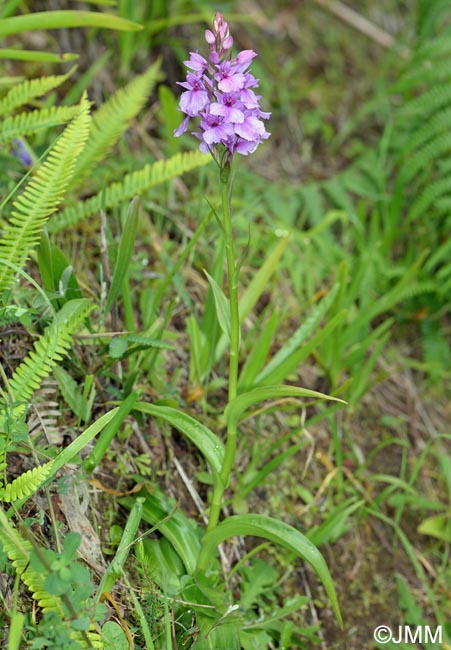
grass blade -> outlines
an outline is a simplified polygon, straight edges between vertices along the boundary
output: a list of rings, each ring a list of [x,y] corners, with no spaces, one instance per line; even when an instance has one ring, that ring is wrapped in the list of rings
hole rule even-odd
[[[283,385],[272,385],[257,388],[238,396],[227,405],[224,415],[228,423],[237,424],[242,414],[252,405],[263,401],[269,399],[284,397],[306,397],[316,399],[326,399],[346,403],[342,400],[316,391],[295,386]]]
[[[61,11],[52,11],[36,12],[7,18],[1,21],[0,26],[0,37],[4,37],[9,35],[22,33],[28,31],[44,30],[64,28],[89,27],[102,28],[123,31],[138,31],[142,29],[142,26],[122,18],[104,13],[96,12],[69,10],[63,10]]]
[[[108,313],[122,288],[123,282],[126,276],[132,256],[140,214],[140,201],[137,196],[130,204],[125,224],[120,243],[117,257],[110,288],[107,298],[105,308],[105,315]]]

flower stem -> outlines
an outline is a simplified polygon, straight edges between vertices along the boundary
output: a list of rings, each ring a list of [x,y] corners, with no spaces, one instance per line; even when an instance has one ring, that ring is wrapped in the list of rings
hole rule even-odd
[[[228,400],[229,404],[237,395],[238,369],[240,338],[239,306],[238,301],[238,276],[235,258],[230,205],[230,194],[231,180],[230,167],[226,170],[222,170],[221,177],[221,191],[223,215],[223,228],[225,240],[225,248],[227,264],[228,278],[231,332],[230,337],[229,377],[228,392]],[[218,522],[222,503],[223,494],[229,482],[231,473],[235,460],[237,432],[235,424],[228,424],[225,454],[219,482],[215,485],[210,511],[210,516],[207,530],[209,531],[215,528]]]
[[[223,219],[228,276],[231,329],[229,373],[228,402],[232,401],[236,397],[237,391],[239,349],[240,343],[240,331],[238,297],[238,282],[237,271],[235,263],[235,258],[230,206],[229,193],[230,185],[228,179],[222,179],[222,197]]]

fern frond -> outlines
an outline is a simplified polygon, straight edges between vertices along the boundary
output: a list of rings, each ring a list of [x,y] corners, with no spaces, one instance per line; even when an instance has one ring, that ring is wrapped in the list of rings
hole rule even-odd
[[[77,331],[93,307],[86,299],[76,299],[67,302],[57,314],[54,319],[34,345],[34,349],[24,360],[16,370],[9,381],[9,387],[14,399],[19,405],[15,410],[15,414],[22,412],[25,408],[25,404],[39,387],[44,378],[48,377],[56,363],[65,355],[71,344],[73,334]]]
[[[438,161],[437,162],[437,166],[439,170],[442,177],[451,173],[451,157],[449,157],[449,158]]]
[[[79,202],[76,206],[65,209],[50,220],[47,227],[50,232],[58,232],[69,226],[73,225],[99,211],[102,207],[106,209],[118,206],[123,202],[129,200],[155,186],[179,176],[195,168],[210,163],[211,156],[196,151],[185,153],[179,153],[168,159],[146,165],[143,169],[126,175],[123,181],[113,183],[107,187],[105,191],[100,192],[83,203]]]
[[[50,473],[52,462],[52,461],[27,471],[10,483],[6,484],[0,491],[0,499],[6,502],[9,502],[29,496],[38,490]]]
[[[398,120],[401,125],[406,118],[418,117],[424,124],[423,120],[427,119],[431,116],[451,105],[451,85],[441,87],[437,85],[405,104],[400,110],[398,116]]]
[[[402,179],[405,184],[409,183],[418,173],[425,170],[432,163],[434,163],[445,154],[451,154],[451,133],[439,133],[435,138],[420,149],[412,156],[409,156],[406,162],[401,168],[400,173]]]
[[[0,509],[0,541],[4,551],[22,581],[26,585],[32,596],[44,613],[51,611],[56,612],[62,620],[67,616],[64,611],[61,598],[53,595],[46,589],[45,584],[46,574],[31,568],[30,563],[33,547],[29,541],[22,538],[14,528],[2,509]],[[83,635],[74,629],[71,633],[72,638],[79,642],[80,648],[96,648],[96,650],[103,650],[104,646],[101,636],[92,626],[87,632],[90,644],[88,646]]]
[[[77,115],[80,111],[78,106],[64,106],[60,107],[53,107],[27,112],[20,113],[14,116],[10,116],[0,123],[0,143],[5,143],[17,138],[30,135],[48,128],[67,123]]]
[[[41,77],[37,79],[28,80],[13,87],[9,91],[0,101],[0,116],[10,113],[18,107],[25,105],[35,98],[43,95],[52,90],[60,85],[72,74],[73,69],[66,74]]]
[[[451,195],[451,176],[441,179],[426,186],[426,187],[413,204],[408,216],[409,219],[412,220],[430,209],[437,199],[442,198],[447,195]]]
[[[451,196],[447,196],[440,198],[435,201],[435,207],[440,215],[444,215],[449,217],[450,214],[451,216]]]
[[[92,122],[88,141],[82,153],[77,161],[75,172],[71,183],[71,187],[77,186],[98,161],[104,158],[127,128],[130,122],[142,109],[160,75],[160,63],[158,62],[153,65],[143,74],[135,78],[123,88],[119,90],[92,115]]]
[[[59,612],[62,617],[63,611],[60,600],[46,591],[44,584],[45,576],[36,570],[32,570],[29,565],[30,561],[30,557],[33,549],[31,543],[20,536],[13,527],[6,516],[2,509],[0,512],[0,539],[4,550],[19,576],[28,588],[40,607],[45,611],[53,610]]]
[[[425,123],[424,123],[412,134],[409,128],[409,137],[404,150],[404,153],[412,152],[418,149],[434,138],[436,134],[448,132],[451,121],[451,107],[444,110],[442,110]]]
[[[53,147],[34,178],[28,183],[23,193],[14,201],[12,215],[0,241],[0,262],[6,260],[7,264],[0,264],[0,292],[14,284],[15,268],[21,268],[27,259],[30,250],[39,243],[42,228],[49,217],[57,208],[63,197],[73,173],[76,160],[84,146],[89,133],[89,102],[84,97],[80,106],[80,113],[69,125]]]
[[[426,60],[436,60],[441,57],[451,54],[451,39],[449,33],[445,33],[437,37],[423,42],[415,51],[409,63],[409,68],[414,68]]]
[[[432,83],[445,82],[451,78],[451,68],[448,59],[440,61],[423,61],[415,68],[399,80],[393,88],[393,92],[405,92],[422,85],[426,85]]]

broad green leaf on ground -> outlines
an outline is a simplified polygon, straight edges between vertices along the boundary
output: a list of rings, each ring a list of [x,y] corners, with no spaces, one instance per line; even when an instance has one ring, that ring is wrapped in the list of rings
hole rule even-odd
[[[264,515],[254,514],[234,515],[221,522],[217,527],[206,534],[203,539],[199,566],[208,566],[208,558],[212,557],[218,545],[231,537],[246,535],[261,537],[280,545],[291,551],[310,564],[321,581],[331,602],[332,608],[339,623],[342,628],[342,619],[333,581],[326,563],[320,551],[301,533],[289,525],[279,520]]]
[[[221,440],[208,428],[192,417],[175,408],[167,406],[156,405],[143,402],[137,402],[134,407],[135,410],[163,419],[180,432],[188,437],[191,441],[200,451],[207,461],[212,471],[215,475],[219,476],[223,462],[224,456],[224,446]]]

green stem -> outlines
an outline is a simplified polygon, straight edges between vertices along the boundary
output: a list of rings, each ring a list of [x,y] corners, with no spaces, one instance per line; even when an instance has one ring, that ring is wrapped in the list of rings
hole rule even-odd
[[[224,230],[228,277],[231,329],[230,353],[229,368],[229,378],[228,401],[232,401],[236,397],[237,391],[239,350],[240,342],[240,331],[238,297],[238,279],[235,258],[229,195],[229,179],[222,181],[222,194],[223,224]]]
[[[236,266],[230,205],[230,197],[231,177],[229,168],[228,173],[221,173],[221,191],[223,215],[223,225],[228,278],[230,313],[231,331],[229,367],[228,401],[229,403],[237,396],[238,369],[240,338],[239,306],[238,301],[238,275]],[[210,512],[210,516],[207,530],[209,531],[215,528],[219,519],[224,491],[229,484],[230,476],[235,461],[237,430],[235,423],[229,423],[227,430],[226,446],[224,459],[219,481],[215,483]]]
[[[222,506],[222,500],[224,492],[224,486],[221,480],[216,476],[213,489],[213,494],[210,506],[210,511],[207,529],[209,531],[216,527],[218,522]],[[199,564],[198,563],[198,568],[201,568]]]

